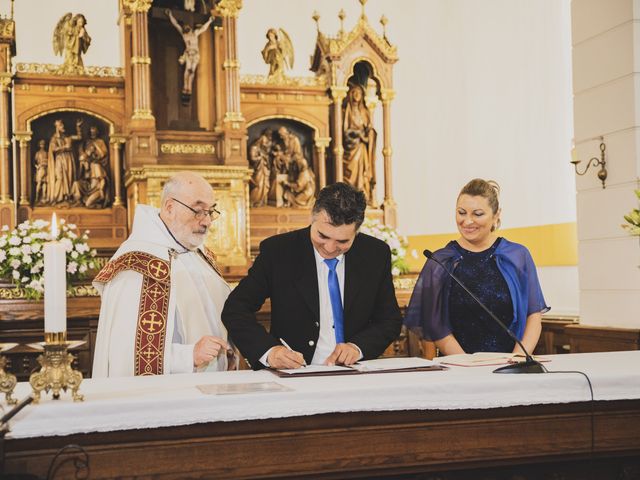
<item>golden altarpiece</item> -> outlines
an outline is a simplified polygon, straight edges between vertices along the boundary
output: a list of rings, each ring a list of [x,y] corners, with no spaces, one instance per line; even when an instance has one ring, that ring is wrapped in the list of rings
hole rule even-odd
[[[393,65],[397,60],[396,50],[384,33],[386,18],[381,19],[383,34],[378,34],[365,17],[365,0],[360,0],[363,10],[354,28],[331,36],[321,33],[319,15],[313,14],[318,36],[309,67],[314,75],[302,78],[288,76],[287,69],[293,61],[293,46],[285,30],[269,29],[262,54],[268,75],[240,75],[237,46],[241,36],[236,24],[242,9],[242,0],[119,0],[119,23],[123,68],[83,66],[82,57],[92,42],[83,14],[62,13],[53,35],[53,48],[64,58],[60,65],[18,64],[12,67],[17,26],[12,14],[0,20],[0,222],[13,226],[27,219],[50,219],[53,212],[90,233],[90,244],[106,260],[128,235],[137,203],[159,206],[162,184],[175,172],[186,168],[201,173],[214,187],[222,214],[207,239],[227,277],[234,281],[244,275],[262,238],[306,225],[316,192],[332,181],[348,181],[367,193],[369,215],[395,226],[396,210],[391,188],[390,106],[393,99]],[[100,300],[89,286],[73,286],[69,310],[68,338],[87,340],[86,348],[77,352],[84,375],[89,374]],[[3,338],[25,344],[37,340],[42,331],[42,312],[22,300],[18,290],[7,287],[2,289]],[[13,369],[19,376],[33,368],[36,356],[25,353],[21,358],[14,357]],[[372,112],[382,104],[383,132],[375,132]],[[382,145],[384,172],[375,172],[376,144]],[[383,203],[377,202],[380,184],[383,188]]]

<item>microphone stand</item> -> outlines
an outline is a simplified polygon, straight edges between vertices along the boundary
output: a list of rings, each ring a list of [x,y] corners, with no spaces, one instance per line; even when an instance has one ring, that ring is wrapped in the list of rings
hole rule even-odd
[[[0,477],[2,472],[4,472],[4,439],[9,430],[8,422],[12,418],[24,408],[28,405],[33,402],[33,397],[30,395],[26,397],[16,405],[8,412],[0,418]]]
[[[511,330],[502,323],[495,314],[488,309],[462,282],[439,261],[435,258],[430,250],[424,250],[423,254],[430,260],[435,261],[467,294],[471,296],[475,301],[518,345],[526,356],[524,361],[511,364],[495,369],[492,373],[547,373],[546,368],[539,362],[533,359],[527,351],[522,343]]]

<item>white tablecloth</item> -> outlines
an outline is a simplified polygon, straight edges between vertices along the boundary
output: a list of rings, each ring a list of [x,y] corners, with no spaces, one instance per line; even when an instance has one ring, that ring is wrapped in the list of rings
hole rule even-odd
[[[68,393],[56,401],[46,394],[38,405],[29,405],[11,421],[11,432],[6,438],[20,438],[183,425],[206,422],[277,418],[339,412],[413,410],[482,409],[523,405],[577,402],[591,400],[585,377],[574,373],[559,374],[501,375],[491,373],[495,367],[452,367],[447,371],[379,374],[306,378],[279,378],[267,371],[254,372],[248,371],[105,379],[87,379],[80,385],[86,401],[74,403]],[[579,370],[587,373],[593,384],[595,400],[640,399],[640,351],[624,352],[556,355],[546,365],[549,370]],[[276,382],[294,389],[286,392],[233,395],[203,395],[195,385],[241,383]],[[30,393],[30,385],[21,382],[16,389],[16,398],[22,398]]]

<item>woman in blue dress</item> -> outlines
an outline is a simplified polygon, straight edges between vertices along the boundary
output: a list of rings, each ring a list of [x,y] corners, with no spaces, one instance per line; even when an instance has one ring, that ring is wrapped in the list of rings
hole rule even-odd
[[[550,309],[545,302],[532,258],[526,247],[497,236],[496,231],[500,225],[499,186],[493,181],[474,179],[462,188],[456,203],[456,222],[460,237],[434,253],[434,257],[456,276],[519,338],[530,353],[534,350],[541,332],[541,315]],[[427,261],[415,286],[405,318],[405,326],[421,331],[423,339],[434,341],[442,355],[485,351],[522,353],[515,343],[458,284],[452,280],[437,262]]]

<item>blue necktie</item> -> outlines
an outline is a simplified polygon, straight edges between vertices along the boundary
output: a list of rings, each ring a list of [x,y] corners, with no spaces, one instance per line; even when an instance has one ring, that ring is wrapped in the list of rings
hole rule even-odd
[[[343,309],[338,279],[336,269],[338,259],[334,258],[332,259],[325,259],[324,261],[327,265],[329,269],[328,276],[328,286],[332,309],[334,324],[336,343],[344,343]]]

